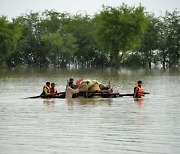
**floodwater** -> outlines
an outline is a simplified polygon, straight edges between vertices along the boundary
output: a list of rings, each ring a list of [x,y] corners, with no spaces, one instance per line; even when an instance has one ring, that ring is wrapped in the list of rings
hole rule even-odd
[[[82,154],[86,153],[99,154],[104,153],[141,154],[180,154],[180,70],[168,70],[164,71],[160,69],[148,70],[107,69],[105,70],[81,70],[37,69],[16,69],[12,70],[0,69],[0,76],[0,154],[42,154],[72,153]],[[56,82],[58,91],[64,91],[67,79],[71,77],[78,79],[82,77],[90,79],[95,79],[103,83],[107,83],[110,79],[114,87],[114,90],[123,93],[132,93],[135,84],[137,80],[142,80],[144,89],[152,94],[145,96],[142,102],[134,101],[132,97],[112,98],[75,99],[68,103],[65,99],[23,99],[27,97],[41,94],[43,84],[47,81]]]

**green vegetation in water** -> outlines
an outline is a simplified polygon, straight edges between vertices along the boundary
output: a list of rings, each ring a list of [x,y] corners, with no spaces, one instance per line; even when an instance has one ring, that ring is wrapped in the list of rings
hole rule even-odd
[[[180,25],[179,27],[180,16],[179,11],[175,10],[172,13],[166,12],[165,16],[156,17],[153,15],[145,12],[145,8],[141,6],[135,7],[131,7],[123,4],[119,7],[115,7],[103,6],[102,10],[93,16],[79,14],[73,15],[66,13],[62,13],[47,10],[41,13],[37,12],[38,13],[31,12],[13,19],[12,21],[8,21],[6,17],[2,16],[0,18],[0,67],[15,67],[19,66],[34,67],[45,67],[66,68],[67,66],[74,67],[82,67],[86,68],[93,67],[133,67],[152,67],[152,65],[162,65],[163,68],[170,67],[179,66],[180,62]]]

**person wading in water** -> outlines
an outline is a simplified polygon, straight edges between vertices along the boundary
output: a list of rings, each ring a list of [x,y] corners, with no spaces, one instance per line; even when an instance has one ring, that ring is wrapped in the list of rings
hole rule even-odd
[[[66,94],[65,98],[68,99],[72,99],[73,94],[75,94],[79,92],[79,88],[77,88],[77,87],[74,83],[74,82],[73,78],[70,78],[68,82],[67,80],[66,93]]]
[[[142,98],[143,95],[144,97],[144,90],[142,88],[142,81],[138,81],[136,86],[134,88],[134,98]]]

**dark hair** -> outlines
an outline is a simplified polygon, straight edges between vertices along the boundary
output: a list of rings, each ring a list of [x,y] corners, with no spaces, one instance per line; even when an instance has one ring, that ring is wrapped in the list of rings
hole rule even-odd
[[[138,84],[142,83],[141,79],[140,81],[139,79]]]
[[[47,85],[50,85],[50,82],[46,82]]]
[[[55,83],[51,83],[51,87],[53,84],[55,87]]]
[[[69,79],[70,83],[71,82],[75,80],[72,78]]]

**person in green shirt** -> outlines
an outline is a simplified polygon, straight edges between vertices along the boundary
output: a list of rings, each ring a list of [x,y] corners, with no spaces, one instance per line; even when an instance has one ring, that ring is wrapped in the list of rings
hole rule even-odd
[[[46,84],[43,88],[42,96],[43,95],[51,95],[50,82],[46,82]]]

